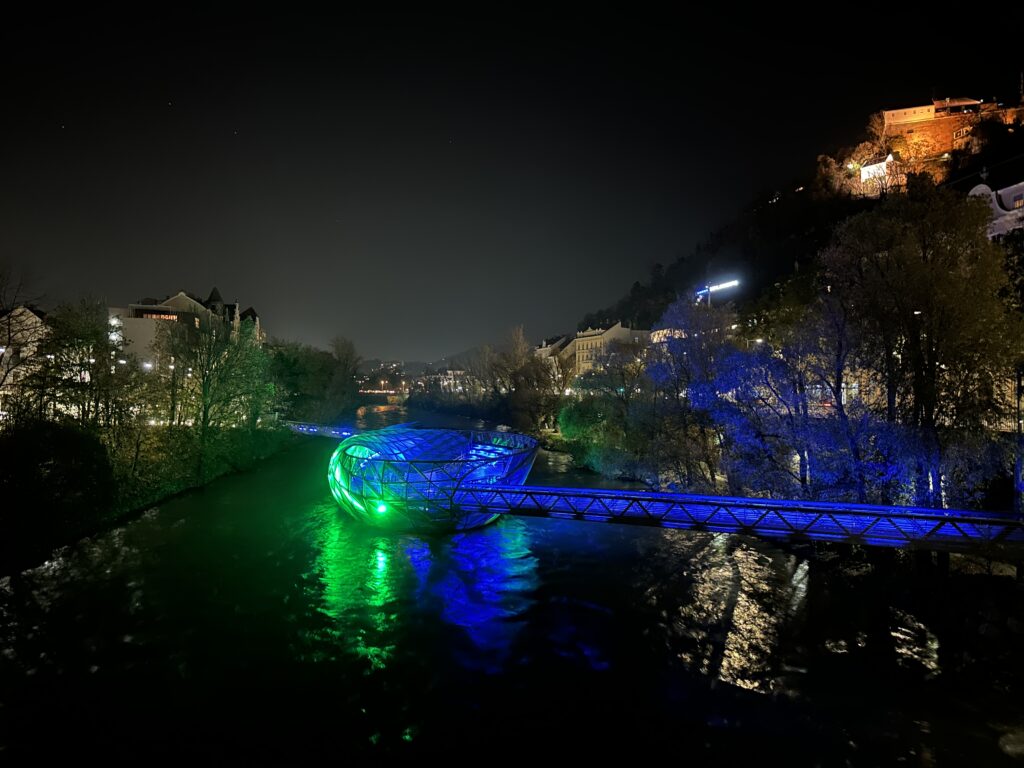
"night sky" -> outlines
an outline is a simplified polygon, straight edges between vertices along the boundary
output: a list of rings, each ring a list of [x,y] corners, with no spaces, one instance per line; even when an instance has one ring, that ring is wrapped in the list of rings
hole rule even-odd
[[[901,41],[902,58],[871,46],[852,56],[831,26],[812,45],[716,23],[661,19],[464,16],[446,21],[424,16],[318,18],[308,15],[262,21],[225,17],[47,23],[8,21],[0,30],[0,83],[5,103],[0,131],[0,261],[27,273],[44,306],[90,294],[116,306],[185,289],[206,296],[215,284],[227,300],[256,306],[270,335],[324,345],[335,333],[352,337],[363,356],[429,361],[500,337],[521,322],[532,339],[572,329],[583,314],[615,301],[656,262],[670,263],[760,194],[785,188],[812,171],[816,155],[855,141],[871,110],[925,103],[933,94],[1015,98],[1022,62],[984,47],[937,57],[935,37]]]

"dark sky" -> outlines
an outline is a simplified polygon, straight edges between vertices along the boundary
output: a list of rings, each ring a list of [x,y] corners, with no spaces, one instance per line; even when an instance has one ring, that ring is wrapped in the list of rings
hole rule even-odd
[[[812,44],[720,20],[461,16],[458,21],[421,16],[319,18],[298,13],[295,18],[251,19],[234,16],[5,23],[0,32],[0,79],[5,103],[0,131],[0,261],[28,273],[46,305],[88,294],[115,305],[185,289],[205,296],[215,284],[227,300],[256,306],[270,334],[322,345],[336,333],[351,337],[363,356],[429,360],[499,338],[518,323],[535,339],[573,328],[581,315],[616,300],[656,262],[670,263],[762,191],[785,187],[813,167],[815,155],[856,139],[871,110],[926,101],[933,95],[1015,96],[1023,58],[957,42],[948,55],[936,55],[936,39],[923,31],[893,46],[856,46],[856,35],[826,24]]]

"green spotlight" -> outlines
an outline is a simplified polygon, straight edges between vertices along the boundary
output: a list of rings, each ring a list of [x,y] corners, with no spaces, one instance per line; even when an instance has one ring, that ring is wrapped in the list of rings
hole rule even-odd
[[[384,513],[387,511],[387,507],[385,503],[381,503],[377,505],[376,510],[379,513]]]

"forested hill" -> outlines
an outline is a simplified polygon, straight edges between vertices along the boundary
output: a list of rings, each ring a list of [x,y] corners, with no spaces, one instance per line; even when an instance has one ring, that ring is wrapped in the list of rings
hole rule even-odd
[[[899,150],[891,137],[871,136],[873,118],[865,131],[866,141],[819,157],[817,173],[808,175],[814,182],[793,182],[786,190],[765,194],[687,254],[665,267],[657,264],[645,283],[635,282],[629,293],[614,305],[583,316],[578,328],[606,326],[619,320],[634,327],[652,328],[676,294],[704,284],[739,278],[742,286],[731,296],[739,300],[755,299],[764,289],[799,270],[813,269],[814,257],[828,241],[835,223],[874,204],[878,198],[852,196],[844,189],[859,175],[855,166],[849,171],[848,160],[862,155],[881,156]],[[1024,181],[1024,132],[1019,124],[1010,125],[990,118],[975,125],[969,142],[956,151],[915,163],[906,158],[900,161],[905,172],[924,172],[940,184],[966,195],[976,184],[985,183],[995,190]]]
[[[836,223],[871,204],[868,200],[822,194],[809,187],[800,187],[786,192],[776,192],[745,209],[734,221],[715,232],[690,253],[679,258],[667,266],[655,265],[647,281],[634,283],[628,294],[611,306],[586,315],[581,320],[577,328],[607,326],[620,320],[631,327],[650,328],[656,325],[667,307],[679,293],[707,283],[736,278],[742,280],[736,298],[755,297],[766,287],[798,270],[811,267],[811,259],[827,242]]]

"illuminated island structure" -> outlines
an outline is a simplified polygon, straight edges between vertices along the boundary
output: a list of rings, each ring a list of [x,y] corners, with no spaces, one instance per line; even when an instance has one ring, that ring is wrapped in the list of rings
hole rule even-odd
[[[512,432],[424,429],[398,426],[351,436],[341,442],[330,460],[328,477],[331,490],[338,503],[349,515],[371,526],[399,531],[438,532],[466,530],[487,524],[499,516],[494,511],[466,508],[459,504],[460,491],[468,487],[522,486],[537,456],[538,442],[530,437]]]

